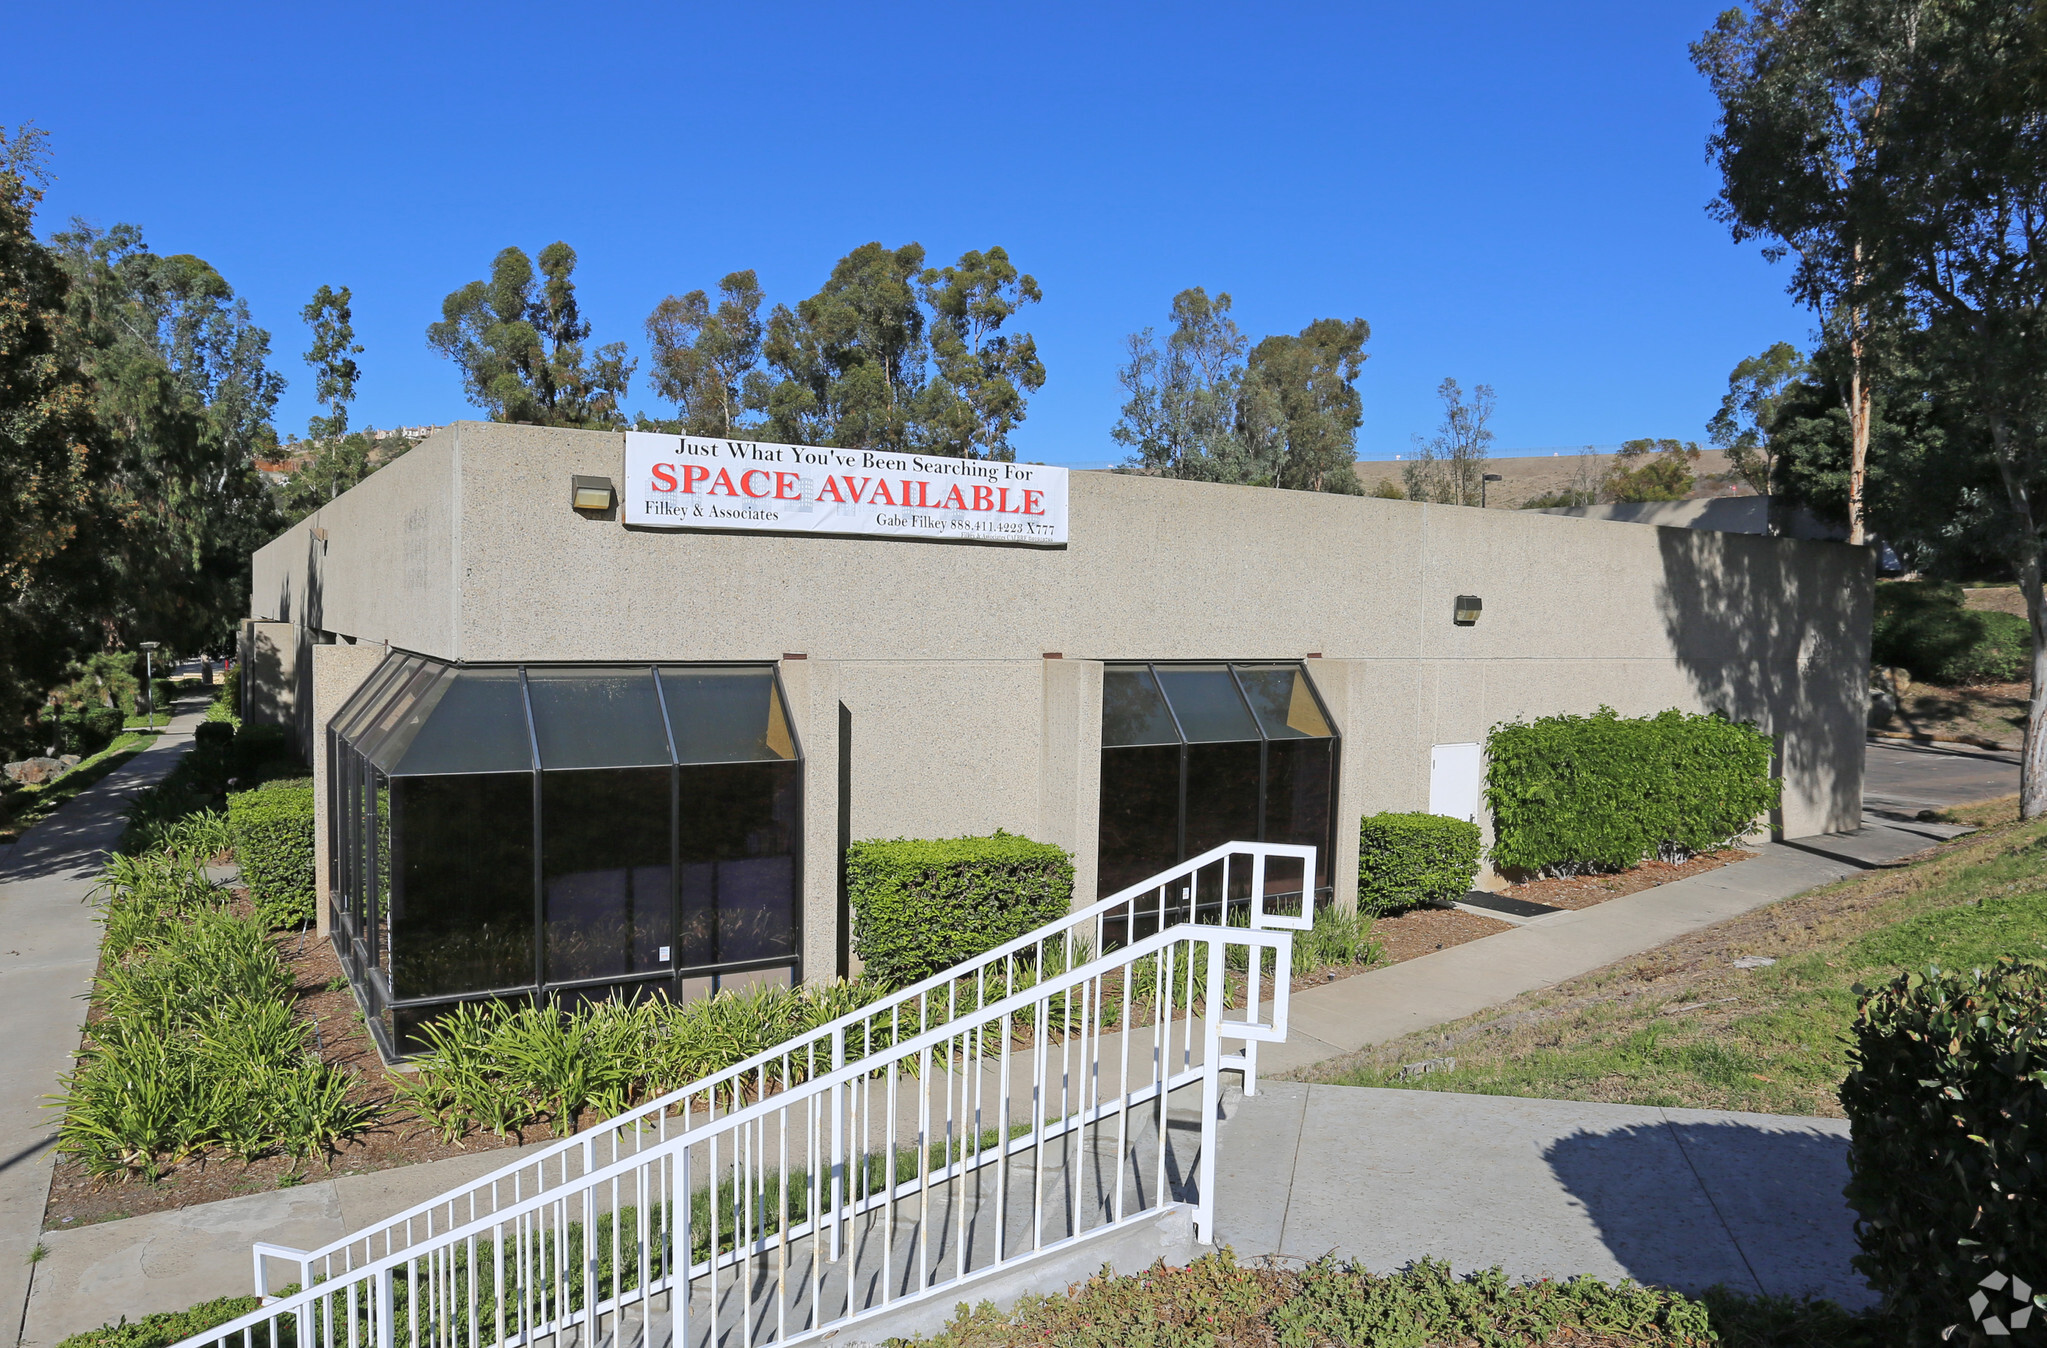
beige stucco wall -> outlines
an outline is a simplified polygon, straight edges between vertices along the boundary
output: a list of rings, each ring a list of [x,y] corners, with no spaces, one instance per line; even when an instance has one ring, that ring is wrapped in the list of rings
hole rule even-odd
[[[463,590],[456,567],[462,437],[456,428],[430,438],[260,549],[252,559],[251,616],[290,622],[310,630],[349,634],[451,659],[461,658],[456,617]]]
[[[957,835],[1000,827],[1070,846],[1092,893],[1102,661],[1120,659],[1316,659],[1311,667],[1345,738],[1339,807],[1344,821],[1373,810],[1425,808],[1430,746],[1479,739],[1502,719],[1595,710],[1723,709],[1782,736],[1787,836],[1853,827],[1859,819],[1871,566],[1868,550],[1835,544],[1094,473],[1072,475],[1070,546],[1044,549],[891,540],[645,531],[569,509],[570,475],[623,476],[621,436],[458,422],[256,555],[256,614],[449,658],[472,660],[763,660],[801,652],[782,666],[806,754],[806,965],[814,972],[839,967],[837,847],[856,837]],[[1341,825],[1334,874],[1345,903],[1355,883],[1354,828]],[[1452,625],[1452,599],[1465,592],[1485,600],[1477,626]]]
[[[325,938],[330,929],[331,838],[329,824],[330,816],[326,790],[328,753],[325,727],[337,711],[380,664],[387,651],[382,645],[321,644],[309,646],[308,678],[311,720],[320,730],[312,738],[307,760],[311,763],[315,784],[315,850],[318,936]]]

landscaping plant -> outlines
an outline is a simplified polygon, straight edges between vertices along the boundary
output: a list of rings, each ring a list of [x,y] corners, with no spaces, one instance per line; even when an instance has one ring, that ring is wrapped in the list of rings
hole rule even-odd
[[[1906,668],[1916,680],[1952,687],[1966,684],[2016,682],[2030,677],[2031,637],[2026,619],[2012,614],[1969,610],[1961,587],[1946,581],[1899,581],[1880,584],[1875,589],[1871,639],[1871,658],[1877,666]]]
[[[75,1069],[64,1077],[58,1147],[97,1178],[155,1177],[193,1154],[214,1147],[246,1160],[274,1151],[309,1159],[374,1123],[379,1110],[351,1098],[349,1074],[321,1061],[312,1051],[313,1025],[293,1014],[291,974],[283,967],[264,921],[231,912],[225,893],[210,886],[191,858],[160,854],[112,858],[102,890],[103,966],[90,995],[94,1010]]]
[[[869,977],[890,988],[909,985],[1044,925],[1071,910],[1074,871],[1070,855],[1062,849],[998,830],[993,836],[937,840],[873,840],[853,843],[845,853],[846,888],[852,912],[853,944]]]
[[[1493,865],[1502,870],[1563,874],[1625,869],[1652,858],[1675,861],[1722,848],[1745,836],[1780,800],[1781,783],[1770,778],[1772,739],[1751,724],[1672,709],[1644,718],[1622,718],[1608,706],[1589,716],[1563,715],[1497,725],[1487,740],[1486,800],[1494,822]]]
[[[2047,1284],[2047,994],[2047,964],[2006,958],[1986,970],[1905,972],[1874,989],[1861,989],[1848,1073],[1840,1098],[1852,1125],[1848,1199],[1859,1215],[1857,1268],[1926,1343],[1939,1340],[1948,1326],[1961,1324],[1972,1342],[1982,1313],[1971,1314],[1969,1301],[1990,1277],[1994,1304],[2008,1312],[2019,1304],[2003,1294],[2010,1277]],[[2041,1289],[2033,1315],[2047,1315],[2047,1288]]]
[[[311,785],[277,781],[259,789],[231,794],[227,801],[228,830],[241,877],[259,917],[271,927],[298,926],[315,918],[314,794]]]
[[[1383,813],[1363,817],[1360,829],[1358,910],[1370,914],[1389,914],[1422,905],[1450,903],[1468,894],[1479,865],[1481,840],[1479,827],[1471,822],[1428,813]]]

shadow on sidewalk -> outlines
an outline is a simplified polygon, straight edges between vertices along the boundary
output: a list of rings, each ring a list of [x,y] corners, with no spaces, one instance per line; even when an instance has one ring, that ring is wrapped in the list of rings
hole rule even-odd
[[[1841,1194],[1848,1177],[1847,1137],[1787,1118],[1781,1128],[1731,1119],[1640,1124],[1605,1132],[1578,1131],[1551,1144],[1543,1154],[1555,1177],[1584,1208],[1616,1260],[1635,1280],[1696,1293],[1718,1281],[1742,1291],[1791,1296],[1820,1295],[1855,1309],[1876,1299],[1849,1262],[1856,1253],[1854,1215]],[[1717,1225],[1725,1241],[1700,1239]]]

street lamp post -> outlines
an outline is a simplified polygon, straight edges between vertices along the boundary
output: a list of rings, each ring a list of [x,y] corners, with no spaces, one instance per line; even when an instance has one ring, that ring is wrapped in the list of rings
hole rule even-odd
[[[147,708],[149,730],[154,731],[153,651],[159,647],[160,643],[152,641],[139,643],[145,654],[145,684],[144,688],[145,704]]]
[[[1503,475],[1491,473],[1486,473],[1481,476],[1481,507],[1486,508],[1486,484],[1503,481]]]

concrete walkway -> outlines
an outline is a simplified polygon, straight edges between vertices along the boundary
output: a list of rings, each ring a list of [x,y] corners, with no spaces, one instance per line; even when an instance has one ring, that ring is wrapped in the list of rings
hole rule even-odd
[[[1765,844],[1756,858],[1581,909],[1564,911],[1521,922],[1515,929],[1294,995],[1288,1041],[1260,1047],[1260,1072],[1270,1074],[1300,1068],[1476,1013],[1527,992],[1547,987],[1817,886],[1883,865],[1967,831],[1951,825],[1890,822],[1868,817],[1856,833]]]
[[[1289,1083],[1267,1083],[1254,1099],[1230,1092],[1218,1144],[1218,1236],[1239,1254],[1311,1259],[1332,1253],[1389,1272],[1425,1255],[1445,1260],[1460,1272],[1500,1265],[1513,1277],[1593,1275],[1700,1291],[1714,1284],[1790,1297],[1813,1293],[1852,1308],[1872,1304],[1875,1296],[1852,1268],[1854,1215],[1843,1199],[1848,1125],[1841,1120]]]
[[[0,1027],[0,1207],[0,1319],[10,1340],[22,1323],[35,1270],[29,1258],[38,1244],[52,1175],[57,1116],[43,1106],[79,1045],[85,997],[96,969],[100,931],[86,900],[105,856],[124,828],[123,812],[131,796],[167,773],[190,746],[192,729],[203,713],[194,710],[175,716],[158,742],[27,832],[19,843],[0,846]]]
[[[1524,1250],[1555,1250],[1551,1271],[1634,1272],[1644,1278],[1660,1267],[1634,1235],[1607,1249],[1594,1239],[1633,1220],[1654,1227],[1665,1206],[1656,1189],[1562,1178],[1577,1154],[1621,1156],[1623,1173],[1650,1147],[1643,1129],[1724,1118],[1687,1111],[1630,1110],[1601,1116],[1606,1107],[1418,1092],[1378,1092],[1271,1082],[1233,1118],[1218,1155],[1230,1180],[1218,1198],[1243,1235],[1240,1253],[1320,1253],[1340,1245],[1385,1268],[1429,1252],[1465,1265],[1520,1264]],[[1766,845],[1756,859],[1581,910],[1538,918],[1509,932],[1294,995],[1291,1039],[1260,1050],[1264,1075],[1307,1065],[1464,1015],[1621,959],[1812,887],[1890,862],[1966,829],[1871,819],[1858,833]],[[249,1243],[260,1238],[308,1248],[509,1162],[516,1152],[496,1151],[43,1235],[49,1249],[23,1320],[23,1346],[43,1348],[121,1312],[133,1316],[250,1289]],[[1293,1187],[1293,1160],[1326,1117],[1332,1147],[1349,1131],[1355,1175],[1338,1185],[1310,1175]],[[1829,1121],[1766,1119],[1737,1134],[1706,1130],[1732,1167],[1752,1139],[1839,1129]],[[1536,1218],[1488,1219],[1489,1191],[1510,1211],[1538,1215],[1573,1198],[1584,1208],[1553,1242]],[[1740,1260],[1723,1241],[1709,1261],[1679,1270],[1720,1269],[1705,1281],[1723,1281]],[[1380,1100],[1368,1119],[1359,1104],[1267,1109],[1286,1100]],[[1845,1256],[1830,1246],[1810,1259],[1830,1277],[1846,1277]],[[1362,1135],[1389,1128],[1406,1140],[1390,1151]],[[1382,1226],[1388,1236],[1380,1246],[1347,1245]],[[1426,1187],[1448,1173],[1473,1189]],[[1822,1187],[1838,1208],[1840,1181],[1827,1177]],[[1608,1136],[1628,1141],[1630,1149],[1601,1151]],[[75,1017],[58,1061],[76,1044]],[[47,1162],[33,1208],[40,1216]],[[1672,1249],[1707,1248],[1684,1240]]]

